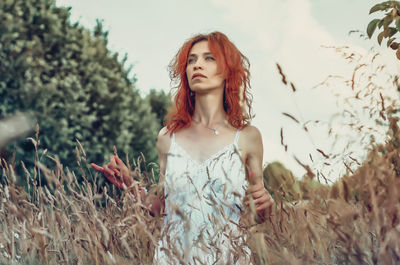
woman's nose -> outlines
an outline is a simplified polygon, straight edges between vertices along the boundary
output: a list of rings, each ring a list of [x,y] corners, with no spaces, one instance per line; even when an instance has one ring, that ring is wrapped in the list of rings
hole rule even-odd
[[[203,69],[204,69],[203,66],[202,62],[200,61],[202,60],[197,60],[194,65],[194,70]]]

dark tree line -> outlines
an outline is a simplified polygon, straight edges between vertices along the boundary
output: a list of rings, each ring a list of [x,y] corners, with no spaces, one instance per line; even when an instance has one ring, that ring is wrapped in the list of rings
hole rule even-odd
[[[129,154],[130,159],[135,159],[143,153],[147,162],[157,161],[156,137],[161,125],[161,118],[169,104],[169,98],[165,93],[153,91],[147,98],[142,98],[135,86],[135,79],[129,77],[132,66],[127,65],[127,56],[119,60],[119,54],[108,49],[108,32],[104,31],[100,21],[93,30],[89,30],[76,23],[70,23],[70,8],[57,7],[54,0],[16,0],[12,1],[0,1],[0,120],[18,111],[29,114],[40,127],[39,155],[47,148],[47,154],[52,156],[57,155],[63,164],[72,169],[77,169],[75,149],[77,138],[86,151],[88,161],[102,162],[108,159],[115,145],[120,155]],[[11,153],[17,146],[17,161],[23,160],[28,168],[35,162],[33,142],[23,139],[6,146],[7,153]],[[40,162],[51,165],[52,163],[45,155]]]

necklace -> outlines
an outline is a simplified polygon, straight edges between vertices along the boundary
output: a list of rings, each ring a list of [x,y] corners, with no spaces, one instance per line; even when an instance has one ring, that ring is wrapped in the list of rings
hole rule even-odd
[[[213,128],[208,127],[208,126],[203,124],[196,120],[192,118],[192,120],[196,122],[197,123],[201,124],[202,125],[208,129],[213,131],[215,135],[219,135],[219,131],[217,130],[222,124],[223,126],[223,123],[227,120],[222,121],[215,129]]]

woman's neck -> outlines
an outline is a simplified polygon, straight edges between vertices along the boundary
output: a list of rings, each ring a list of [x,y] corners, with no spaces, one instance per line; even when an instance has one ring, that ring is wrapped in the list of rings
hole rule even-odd
[[[222,100],[222,96],[220,96],[209,94],[197,94],[195,101],[195,108],[193,116],[193,119],[207,126],[213,125],[222,122],[227,119],[227,115],[224,110]]]

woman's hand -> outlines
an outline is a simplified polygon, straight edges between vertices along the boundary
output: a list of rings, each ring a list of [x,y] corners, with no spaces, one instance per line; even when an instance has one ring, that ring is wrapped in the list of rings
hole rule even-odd
[[[264,216],[265,216],[265,210],[269,208],[273,205],[274,201],[272,197],[269,193],[265,188],[263,184],[257,181],[256,177],[254,172],[250,172],[249,175],[249,185],[246,192],[247,195],[245,199],[245,204],[248,205],[250,204],[249,197],[251,197],[254,201],[254,202],[256,209],[257,214]]]
[[[136,185],[140,196],[140,200],[143,200],[146,193],[142,186],[137,182],[135,182],[128,168],[118,156],[110,156],[110,162],[106,165],[102,167],[95,164],[91,163],[92,168],[99,172],[103,173],[108,180],[117,187],[122,190],[125,190],[130,187],[134,182]],[[136,197],[136,188],[131,189],[131,193]]]
[[[103,173],[108,180],[113,184],[120,189],[124,190],[132,186],[133,182],[136,185],[139,192],[139,198],[142,203],[148,208],[153,216],[160,216],[162,209],[162,205],[161,201],[159,197],[153,194],[146,194],[146,192],[141,185],[137,182],[135,182],[128,168],[118,156],[110,156],[110,162],[106,165],[102,167],[95,164],[91,163],[92,168],[99,172]],[[136,187],[131,189],[131,193],[136,197]]]

